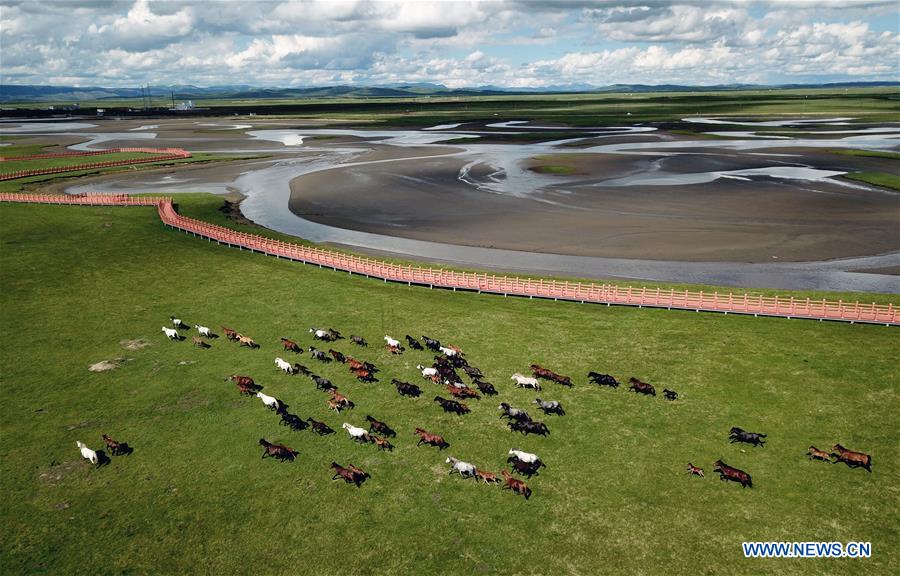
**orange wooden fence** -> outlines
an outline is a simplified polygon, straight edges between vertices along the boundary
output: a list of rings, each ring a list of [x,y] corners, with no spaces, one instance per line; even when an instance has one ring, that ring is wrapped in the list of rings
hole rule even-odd
[[[0,161],[10,161],[34,159],[89,156],[98,154],[119,153],[145,153],[153,155],[145,158],[139,158],[124,160],[97,162],[57,167],[41,168],[4,173],[0,173],[0,181],[27,177],[32,176],[59,173],[97,168],[156,162],[187,158],[192,155],[185,150],[174,148],[161,149],[143,148],[119,148],[102,151],[79,153],[65,153],[5,158],[0,158]],[[0,163],[0,169],[2,169],[2,163]]]
[[[92,205],[155,205],[162,221],[166,225],[222,244],[278,257],[390,281],[449,289],[578,302],[742,314],[895,325],[900,324],[896,305],[789,297],[736,294],[731,292],[679,290],[551,280],[469,272],[458,272],[439,268],[399,264],[266,238],[258,235],[241,232],[180,215],[175,209],[171,197],[134,197],[123,194],[61,195],[0,193],[0,201]]]

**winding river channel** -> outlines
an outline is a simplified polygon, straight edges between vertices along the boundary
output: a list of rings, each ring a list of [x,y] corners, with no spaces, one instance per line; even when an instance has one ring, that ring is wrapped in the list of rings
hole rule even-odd
[[[849,190],[874,188],[832,178],[845,172],[785,164],[784,159],[797,160],[789,148],[824,149],[897,150],[900,128],[894,125],[856,130],[847,127],[847,118],[820,120],[817,125],[836,125],[841,129],[807,135],[800,130],[787,143],[782,136],[759,134],[746,127],[782,126],[790,122],[742,122],[740,131],[720,131],[716,134],[732,139],[675,140],[671,139],[647,140],[656,130],[648,126],[577,129],[565,128],[566,139],[549,142],[516,144],[480,142],[494,135],[522,134],[521,130],[564,130],[553,126],[530,126],[518,121],[499,122],[468,131],[453,123],[417,130],[353,130],[328,128],[262,129],[245,124],[224,125],[263,146],[242,148],[233,141],[219,147],[213,138],[168,138],[165,145],[181,145],[193,152],[248,155],[271,154],[270,158],[245,162],[243,173],[218,176],[214,170],[194,171],[190,166],[169,168],[166,174],[148,172],[139,177],[114,174],[95,182],[69,185],[66,192],[205,192],[222,193],[238,191],[245,197],[240,206],[245,217],[265,227],[316,242],[346,246],[369,252],[494,270],[743,287],[862,291],[900,293],[900,276],[878,273],[861,273],[856,270],[900,267],[900,252],[812,262],[696,262],[580,256],[511,250],[426,241],[336,227],[311,221],[288,210],[292,180],[317,172],[354,167],[382,166],[445,157],[462,161],[457,180],[486,194],[539,198],[536,192],[548,186],[563,187],[567,178],[526,170],[526,159],[548,154],[606,154],[663,156],[737,151],[766,158],[765,165],[748,169],[693,172],[670,172],[658,167],[603,181],[603,186],[647,186],[688,185],[718,180],[787,179],[836,182]],[[69,147],[76,151],[107,148],[109,143],[153,146],[159,124],[147,125],[121,132],[91,131],[96,125],[81,121],[0,124],[0,133],[77,137],[82,141]],[[414,154],[367,160],[361,159],[373,146],[416,149]],[[689,122],[735,124],[715,119],[690,118]],[[339,143],[326,145],[327,139],[340,139]]]

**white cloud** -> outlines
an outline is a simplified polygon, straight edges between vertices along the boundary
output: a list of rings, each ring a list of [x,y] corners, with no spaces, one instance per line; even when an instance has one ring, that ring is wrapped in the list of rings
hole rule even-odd
[[[895,2],[831,2],[655,1],[468,1],[283,0],[203,2],[198,0],[97,0],[37,1],[0,0],[1,81],[40,84],[63,78],[72,83],[116,86],[155,83],[298,85],[339,83],[438,82],[454,87],[478,85],[527,86],[628,82],[701,84],[743,82],[801,82],[810,79],[899,79],[900,42],[896,27],[883,30],[886,17],[896,23],[900,10]]]

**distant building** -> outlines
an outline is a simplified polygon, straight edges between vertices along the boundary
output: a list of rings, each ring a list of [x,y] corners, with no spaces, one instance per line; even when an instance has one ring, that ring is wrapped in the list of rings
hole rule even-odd
[[[191,99],[190,100],[177,103],[171,110],[176,111],[189,111],[194,109],[194,105]]]

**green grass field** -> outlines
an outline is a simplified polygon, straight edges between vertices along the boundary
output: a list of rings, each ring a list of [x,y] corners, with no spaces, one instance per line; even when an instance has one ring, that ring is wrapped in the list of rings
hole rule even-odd
[[[898,331],[886,327],[546,302],[392,285],[225,248],[164,228],[151,208],[89,208],[1,204],[0,214],[0,319],[2,379],[0,571],[7,574],[178,574],[198,572],[222,574],[896,574],[898,543]],[[415,366],[432,356],[414,350],[393,358],[379,345],[384,334],[424,334],[460,345],[500,391],[499,397],[471,402],[471,415],[447,417],[431,401],[437,388],[419,379]],[[361,351],[344,339],[333,347],[381,366],[379,384],[357,384],[343,366],[320,366],[305,354],[298,360],[332,379],[357,407],[341,416],[327,412],[323,396],[305,377],[280,375],[273,363],[282,335],[310,345],[310,325],[364,335],[373,346]],[[576,377],[571,391],[549,383],[540,397],[562,401],[568,415],[541,417],[552,430],[549,438],[514,435],[497,418],[500,400],[526,408],[536,393],[513,389],[508,377],[535,361]],[[549,466],[529,482],[535,493],[529,502],[500,489],[448,476],[444,458],[450,454],[498,473],[511,446],[539,453]],[[744,540],[872,541],[872,559],[744,560],[740,544]],[[280,427],[275,416],[222,380],[231,373],[249,374],[298,414],[327,421],[339,434],[325,438]],[[171,314],[211,327],[232,326],[255,338],[263,348],[249,351],[219,338],[208,351],[166,340],[160,329]],[[677,403],[584,384],[589,369],[640,378],[681,393]],[[398,430],[391,455],[349,441],[340,422],[362,423],[369,413]],[[826,449],[836,442],[873,454],[873,473],[808,460],[804,454],[810,444]],[[100,449],[102,432],[129,443],[136,452],[95,470],[80,459],[75,440]],[[331,460],[363,466],[373,476],[360,490],[329,479]],[[301,452],[292,465],[260,459],[259,437],[283,441]],[[718,481],[711,466],[719,457],[753,475],[753,490]],[[725,440],[731,425],[769,434],[766,449],[731,445]],[[415,425],[444,434],[452,446],[443,452],[413,445]],[[418,401],[399,397],[389,382],[392,377],[419,383],[426,392]],[[88,365],[117,358],[127,359],[113,372],[89,373]],[[703,480],[684,475],[688,460],[707,469]],[[215,207],[186,199],[181,206],[188,215]],[[127,351],[120,342],[139,339],[149,346]]]

